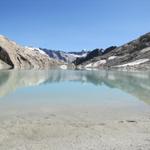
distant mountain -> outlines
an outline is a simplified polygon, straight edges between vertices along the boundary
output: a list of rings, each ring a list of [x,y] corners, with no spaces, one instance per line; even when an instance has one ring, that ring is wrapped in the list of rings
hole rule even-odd
[[[73,63],[76,65],[78,65],[90,60],[96,57],[101,56],[104,54],[105,54],[118,47],[114,46],[112,46],[104,50],[102,49],[98,49],[98,48],[91,51],[85,56],[84,57],[80,57],[76,58],[76,59]]]
[[[14,42],[3,36],[0,36],[0,69],[42,69],[58,67],[64,69],[66,69],[70,67],[72,68],[83,69],[96,69],[100,68],[111,69],[122,69],[126,70],[131,69],[150,69],[150,33],[148,33],[130,42],[119,47],[113,46],[109,47],[106,49],[99,49],[99,48],[89,51],[85,51],[83,50],[79,52],[68,52],[57,50],[53,50],[42,48],[24,47],[19,45]]]
[[[49,57],[57,60],[60,61],[67,63],[71,63],[77,59],[77,58],[86,57],[86,56],[89,52],[88,51],[84,51],[84,50],[80,52],[68,52],[57,50],[52,50],[40,48],[40,50],[44,51]]]
[[[98,56],[94,57],[90,59],[84,58],[84,60],[80,61],[76,60],[75,63],[78,69],[79,68],[84,68],[88,69],[99,68],[105,68],[126,69],[124,70],[131,69],[150,69],[150,33],[148,33],[144,35],[135,40],[132,41],[126,44],[119,47],[111,47],[105,50]]]
[[[74,62],[76,66],[77,65],[81,64],[85,61],[87,61],[95,57],[103,55],[102,54],[102,49],[96,49],[90,52],[84,57],[77,58]]]

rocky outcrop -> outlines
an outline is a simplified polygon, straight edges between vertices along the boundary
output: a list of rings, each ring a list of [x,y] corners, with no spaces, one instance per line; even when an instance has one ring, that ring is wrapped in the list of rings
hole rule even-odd
[[[103,49],[94,49],[94,50],[90,52],[84,57],[80,57],[76,59],[73,63],[76,65],[82,64],[83,62],[93,59],[93,58],[98,56],[102,56],[103,52],[102,53]]]
[[[81,64],[78,64],[77,68],[108,68],[127,69],[150,69],[150,33],[148,33],[144,35],[135,40],[128,43],[122,46],[114,48],[112,46],[112,49],[106,51],[100,56],[92,58],[93,59],[83,61]]]
[[[0,69],[13,69],[11,68],[18,69],[42,69],[54,67],[59,65],[61,64],[57,61],[48,57],[48,55],[40,53],[40,52],[35,49],[27,48],[21,46],[16,44],[15,42],[11,41],[5,37],[4,36],[0,36]]]
[[[108,53],[117,48],[117,46],[112,46],[107,48],[103,51],[103,55]]]

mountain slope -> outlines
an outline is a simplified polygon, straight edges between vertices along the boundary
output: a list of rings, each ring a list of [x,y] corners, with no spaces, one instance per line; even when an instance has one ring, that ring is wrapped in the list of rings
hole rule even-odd
[[[64,69],[70,68],[74,68],[74,64],[78,69],[104,68],[109,69],[113,68],[118,69],[150,69],[150,33],[147,33],[139,38],[121,46],[120,47],[112,46],[104,50],[102,49],[96,49],[92,51],[71,52],[57,51],[39,48],[25,47],[23,47],[10,40],[3,36],[0,36],[0,69],[43,69],[57,67]]]
[[[4,36],[0,36],[0,68],[3,69],[13,69],[11,68],[18,69],[41,69],[48,68],[59,65],[59,62],[53,59],[50,59],[47,54],[42,54],[38,51],[36,49],[26,48],[16,44],[15,42],[11,41],[5,37]]]
[[[111,50],[106,53],[104,52],[101,56],[95,57],[87,61],[82,62],[82,63],[77,65],[77,68],[114,68],[133,69],[150,69],[150,33],[148,33],[144,35],[135,40],[128,43],[122,46],[115,48]]]

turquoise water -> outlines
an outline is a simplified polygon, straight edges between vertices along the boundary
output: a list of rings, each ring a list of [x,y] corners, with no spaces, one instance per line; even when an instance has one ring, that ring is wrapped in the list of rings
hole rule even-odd
[[[145,72],[139,72],[133,73],[129,72],[109,71],[88,71],[82,70],[78,71],[72,70],[58,70],[28,71],[1,71],[0,74],[0,150],[15,149],[53,149],[65,149],[93,149],[97,150],[101,147],[107,150],[120,148],[127,149],[133,149],[149,147],[150,105],[150,74]],[[144,145],[146,147],[140,147]]]
[[[134,105],[139,106],[145,105],[149,106],[150,102],[150,73],[142,72],[130,72],[108,71],[88,71],[82,70],[78,71],[70,70],[54,70],[32,71],[0,71],[0,107],[7,105],[30,105],[34,106],[38,105],[59,104],[72,104],[76,105],[80,104],[99,105],[107,105],[130,106]]]

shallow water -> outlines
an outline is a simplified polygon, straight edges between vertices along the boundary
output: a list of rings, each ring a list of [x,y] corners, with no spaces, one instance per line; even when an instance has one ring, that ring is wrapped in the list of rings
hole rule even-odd
[[[102,107],[107,106],[109,109],[114,107],[118,109],[122,107],[127,108],[139,108],[140,110],[149,108],[150,100],[150,73],[146,72],[130,72],[108,71],[87,71],[79,70],[81,71],[67,70],[56,70],[34,71],[19,71],[16,70],[12,71],[0,71],[0,106],[1,110],[16,107],[21,108],[30,107],[34,108],[42,106],[55,105],[69,105],[80,106],[78,105],[87,106],[98,105]]]
[[[89,149],[98,150],[100,146],[102,150],[120,149],[139,150],[137,149],[145,150],[150,147],[150,88],[150,74],[145,72],[136,72],[136,73],[112,71],[89,71],[57,70],[33,71],[1,71],[0,74],[0,149],[5,150],[47,150],[51,149],[56,150],[74,150],[78,149],[85,150]]]

